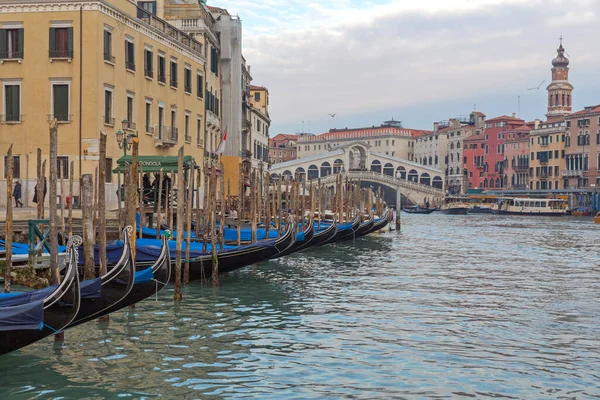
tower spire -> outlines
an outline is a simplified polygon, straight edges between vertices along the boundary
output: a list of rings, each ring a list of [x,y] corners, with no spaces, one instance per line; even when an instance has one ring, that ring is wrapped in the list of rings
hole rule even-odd
[[[563,39],[562,34],[559,39],[559,46],[557,50],[557,55],[552,61],[553,68],[551,69],[552,73],[552,82],[547,86],[548,96],[548,111],[546,115],[549,120],[559,118],[571,113],[572,109],[572,95],[573,87],[568,80],[569,64],[569,60],[565,55],[565,51],[562,43]]]

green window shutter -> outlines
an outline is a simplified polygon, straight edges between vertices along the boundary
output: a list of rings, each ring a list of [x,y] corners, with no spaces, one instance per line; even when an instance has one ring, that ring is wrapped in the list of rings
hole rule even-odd
[[[55,35],[55,28],[50,28],[49,31],[49,49],[51,52],[56,50]]]
[[[17,51],[21,53],[25,52],[24,51],[24,30],[23,28],[19,28],[18,30],[17,28],[17,47],[18,47]]]
[[[105,30],[104,33],[104,50],[105,60],[110,54],[110,43],[109,32]]]
[[[68,85],[53,85],[53,102],[54,116],[60,121],[68,121],[68,114],[69,110],[68,103]]]
[[[67,50],[70,52],[72,52],[74,48],[73,43],[73,29],[72,27],[68,27],[67,29],[68,35],[68,43]]]
[[[6,57],[7,46],[6,35],[6,29],[0,29],[0,58]]]

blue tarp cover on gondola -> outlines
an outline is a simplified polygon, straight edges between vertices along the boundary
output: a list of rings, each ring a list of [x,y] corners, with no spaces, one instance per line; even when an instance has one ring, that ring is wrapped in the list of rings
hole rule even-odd
[[[151,281],[154,279],[154,275],[152,269],[152,267],[150,267],[143,270],[139,271],[138,270],[135,274],[134,283],[137,284]]]
[[[56,286],[49,286],[42,289],[35,290],[28,292],[22,292],[0,293],[0,307],[6,307],[20,305],[27,303],[33,302],[38,300],[42,300],[53,292],[56,288]]]
[[[44,320],[44,309],[43,300],[41,299],[33,302],[19,305],[6,307],[0,307],[0,331],[21,330],[26,329],[37,330],[42,329]]]
[[[13,254],[18,255],[27,255],[29,251],[29,245],[27,244],[19,243],[15,243],[13,242],[12,246],[12,250]],[[66,252],[66,246],[58,246],[58,252],[61,253]],[[5,242],[2,240],[0,240],[0,249],[5,249]],[[44,254],[48,254],[50,253],[44,252]]]
[[[101,297],[102,283],[101,278],[97,278],[95,279],[87,280],[80,282],[80,291],[82,299],[88,299],[99,298]]]

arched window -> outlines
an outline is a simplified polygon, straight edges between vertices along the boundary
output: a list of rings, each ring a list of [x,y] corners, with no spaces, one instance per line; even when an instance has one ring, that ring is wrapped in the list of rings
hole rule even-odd
[[[451,167],[449,170],[449,174],[452,175],[454,174],[454,169]]]
[[[438,157],[436,154],[435,159],[435,165],[438,165]]]
[[[555,106],[558,106],[558,96],[559,98],[558,94],[555,94]]]
[[[563,92],[562,97],[562,104],[560,105],[564,106],[566,105],[565,100],[565,95]]]
[[[453,150],[454,148],[454,144],[452,141],[450,144],[450,149]]]
[[[433,165],[432,162],[432,157],[430,156],[428,160],[429,161],[429,165]]]
[[[567,94],[567,106],[571,106],[571,103],[570,94]]]

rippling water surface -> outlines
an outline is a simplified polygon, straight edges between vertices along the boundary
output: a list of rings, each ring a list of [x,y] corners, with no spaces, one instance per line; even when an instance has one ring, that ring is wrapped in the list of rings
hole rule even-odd
[[[0,385],[3,398],[253,398],[484,398],[489,397],[531,399],[553,398],[578,399],[600,397],[600,260],[599,249],[600,227],[588,219],[558,218],[554,219],[487,216],[453,216],[433,215],[403,215],[402,232],[377,234],[348,243],[327,246],[247,268],[222,278],[219,289],[197,283],[184,287],[184,301],[177,306],[172,302],[173,286],[169,286],[156,298],[139,303],[135,310],[114,313],[108,326],[94,322],[67,331],[65,346],[56,347],[51,338],[0,358]]]

